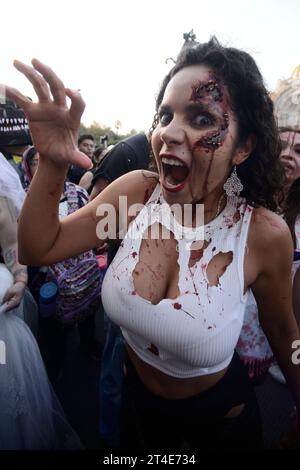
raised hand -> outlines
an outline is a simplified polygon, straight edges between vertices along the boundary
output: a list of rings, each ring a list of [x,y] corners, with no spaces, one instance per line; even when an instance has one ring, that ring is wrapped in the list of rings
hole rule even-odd
[[[85,103],[78,92],[66,88],[61,80],[51,69],[36,59],[32,59],[32,67],[17,61],[14,62],[15,67],[29,79],[38,97],[38,102],[34,103],[16,89],[6,86],[5,91],[7,96],[18,104],[24,111],[27,117],[34,144],[41,158],[47,158],[58,164],[74,163],[85,168],[91,168],[91,162],[89,158],[77,149],[77,136],[80,123],[80,119],[85,107]],[[66,96],[72,101],[70,107],[67,106]]]

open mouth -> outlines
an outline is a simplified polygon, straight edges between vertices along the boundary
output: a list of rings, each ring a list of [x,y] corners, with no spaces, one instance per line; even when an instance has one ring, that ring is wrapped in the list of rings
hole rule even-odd
[[[285,162],[283,162],[283,166],[285,170],[286,171],[290,172],[294,171],[294,166],[292,164]]]
[[[27,130],[29,129],[28,125],[27,120],[26,118],[11,118],[5,117],[7,118],[1,118],[0,121],[0,128],[1,132],[10,132],[23,130]]]
[[[162,157],[162,165],[164,181],[164,185],[167,189],[172,191],[181,189],[184,185],[185,181],[186,181],[189,174],[189,168],[180,160],[176,158],[172,157]]]

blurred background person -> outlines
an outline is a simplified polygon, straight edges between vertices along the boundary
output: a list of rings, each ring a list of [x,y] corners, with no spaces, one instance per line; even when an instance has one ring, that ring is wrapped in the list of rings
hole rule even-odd
[[[95,175],[99,166],[104,158],[107,154],[114,146],[115,145],[110,145],[106,147],[102,145],[96,149],[92,158],[93,164],[94,162],[94,166],[92,169],[85,172],[79,182],[79,186],[83,187],[86,191],[90,194],[90,193],[92,189],[92,182]]]
[[[77,326],[80,339],[80,349],[84,356],[97,361],[101,358],[102,348],[95,335],[95,314],[99,312],[100,304],[100,294],[103,274],[99,269],[95,253],[91,250],[76,257],[68,259],[45,268],[36,268],[31,281],[30,287],[37,296],[43,284],[50,281],[57,284],[58,292],[56,309],[52,316],[44,318],[41,313],[40,317],[42,338],[40,343],[46,346],[47,351],[44,355],[50,379],[56,380],[60,376],[63,369],[66,339],[71,327]],[[73,183],[65,180],[64,190],[61,196],[59,207],[59,214],[60,220],[84,206],[88,201],[88,195],[84,189]],[[26,188],[28,190],[38,166],[39,155],[34,147],[30,147],[24,154],[22,166]]]
[[[22,109],[16,105],[14,101],[6,99],[6,101],[0,103],[0,151],[18,174],[22,182],[22,173],[21,168],[22,154],[32,143],[32,141],[28,125],[27,119]]]
[[[78,139],[78,149],[89,157],[91,161],[91,165],[94,164],[92,160],[95,148],[95,142],[94,137],[90,134],[82,134]],[[76,165],[70,165],[67,177],[69,181],[75,184],[79,184],[79,182],[83,175],[85,174],[86,170]]]
[[[277,88],[273,94],[274,104],[274,110],[279,130],[282,147],[280,158],[284,168],[286,177],[283,192],[283,199],[280,203],[279,211],[286,221],[290,229],[294,245],[294,259],[292,269],[293,293],[293,306],[294,312],[298,325],[300,325],[300,218],[300,65],[293,72],[289,79],[279,81]],[[279,367],[276,363],[270,367],[270,374],[281,383],[285,383],[285,380]]]
[[[124,372],[123,368],[125,349],[123,336],[120,327],[111,321],[104,311],[104,318],[105,340],[101,362],[99,391],[100,409],[100,420],[99,424],[100,444],[104,449],[115,448],[119,445],[120,433],[119,423]],[[147,134],[137,134],[126,139],[120,142],[111,149],[104,157],[95,171],[91,187],[91,191],[90,200],[94,199],[102,190],[115,180],[124,174],[139,169],[147,169],[150,162],[150,149]],[[110,243],[107,250],[107,266],[111,263],[118,250],[119,246],[117,243]]]

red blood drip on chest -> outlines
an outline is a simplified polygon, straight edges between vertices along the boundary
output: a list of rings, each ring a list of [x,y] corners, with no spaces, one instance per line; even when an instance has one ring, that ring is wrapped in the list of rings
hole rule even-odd
[[[176,302],[176,303],[173,304],[174,309],[178,310],[182,309],[182,305],[181,304]]]

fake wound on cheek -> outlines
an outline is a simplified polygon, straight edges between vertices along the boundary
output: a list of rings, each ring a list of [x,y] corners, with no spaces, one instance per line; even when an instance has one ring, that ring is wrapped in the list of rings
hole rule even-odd
[[[207,152],[214,151],[221,147],[226,137],[227,132],[227,128],[223,129],[223,126],[215,130],[207,133],[198,140],[196,141],[194,145],[194,149],[200,147],[204,148]]]
[[[229,120],[228,113],[224,113],[221,119],[218,120],[218,127],[215,129],[207,132],[198,139],[194,144],[192,151],[198,148],[202,148],[208,153],[213,152],[221,147],[226,138],[227,132],[228,134]]]

